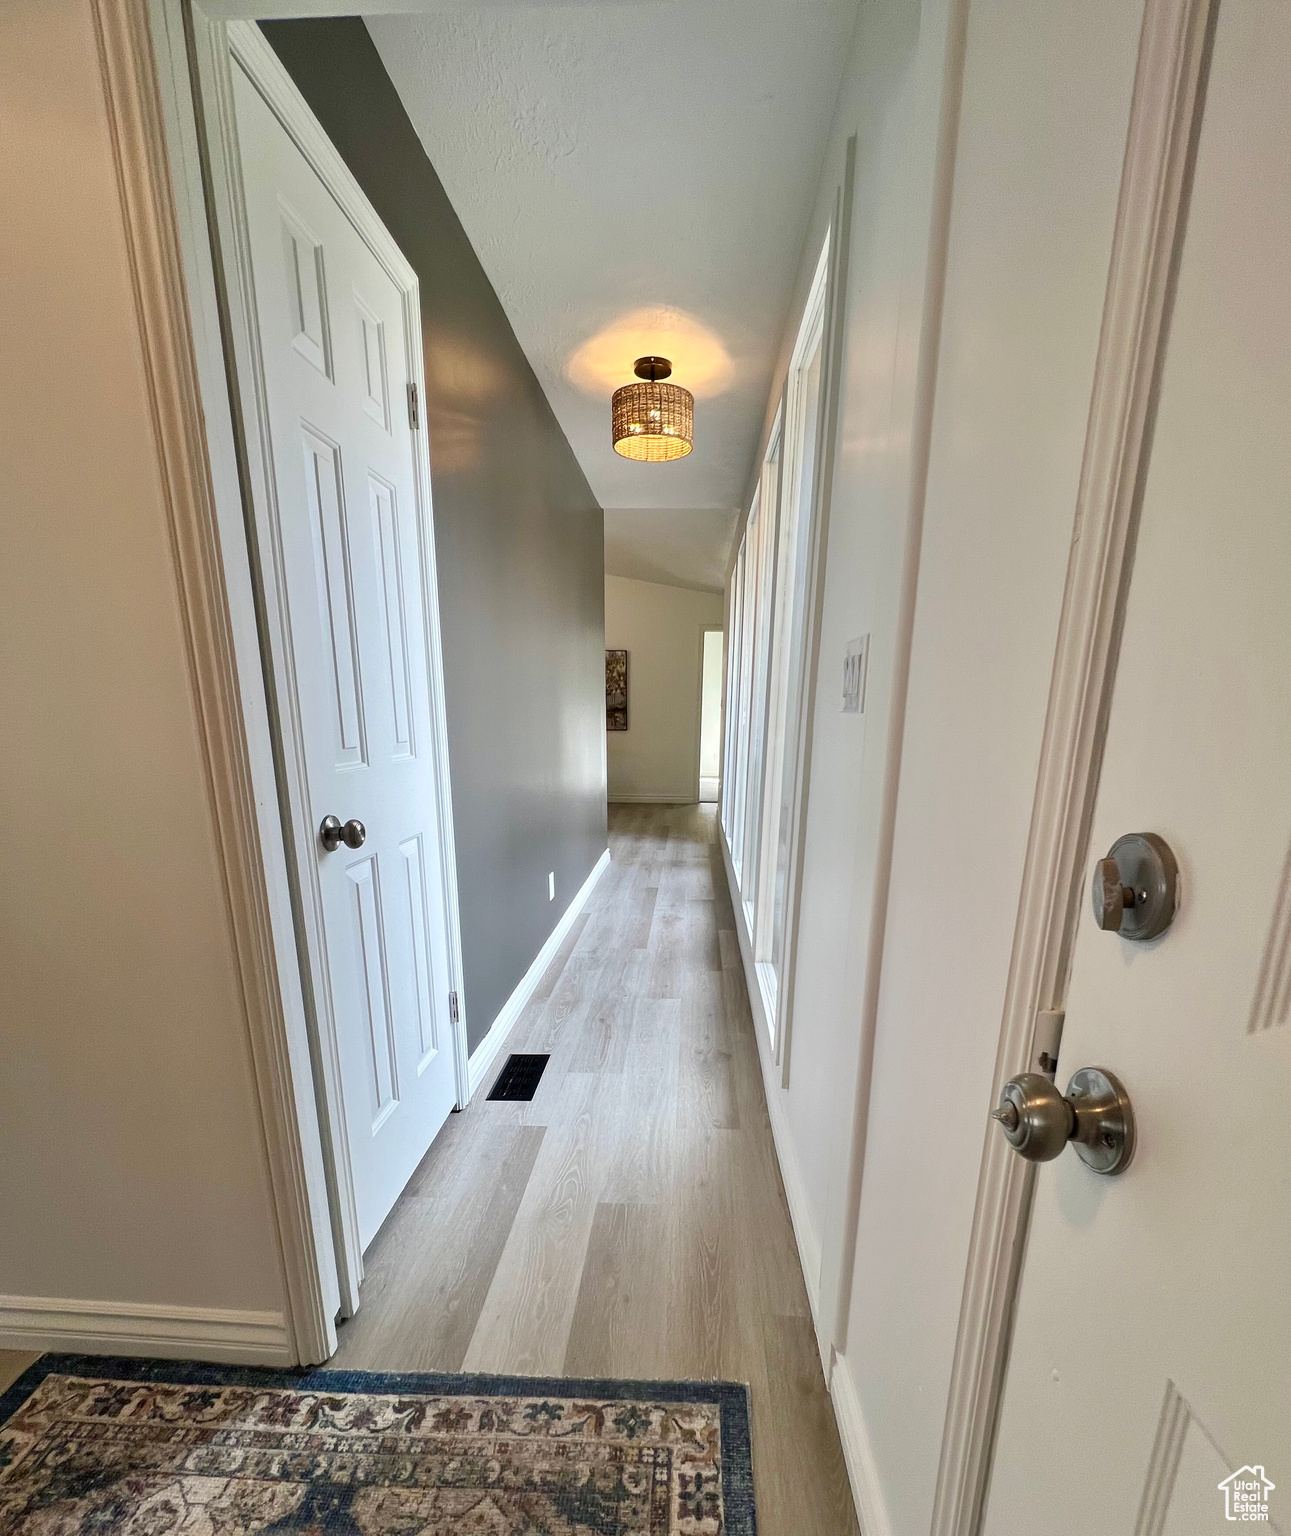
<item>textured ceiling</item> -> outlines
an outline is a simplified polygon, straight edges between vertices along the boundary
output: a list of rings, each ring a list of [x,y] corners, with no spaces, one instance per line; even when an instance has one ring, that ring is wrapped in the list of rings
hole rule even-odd
[[[721,590],[738,514],[735,509],[630,509],[610,508],[605,510],[605,569],[608,574],[705,590]]]
[[[213,17],[360,14],[607,517],[607,568],[616,574],[721,587],[736,507],[746,487],[858,3],[852,0],[515,0],[202,0]],[[639,465],[615,456],[609,438],[609,394],[630,379],[633,358],[649,351],[674,358],[674,380],[695,393],[695,452],[672,465]]]
[[[731,515],[747,482],[855,13],[857,0],[613,0],[562,6],[501,0],[467,6],[459,1],[407,15],[368,15],[366,25],[594,491],[607,511],[607,563],[618,573],[720,587],[732,526]],[[640,465],[618,457],[609,440],[609,395],[645,351],[674,358],[674,380],[696,393],[694,453],[671,465]],[[652,530],[647,511],[690,511],[694,518],[660,517]]]

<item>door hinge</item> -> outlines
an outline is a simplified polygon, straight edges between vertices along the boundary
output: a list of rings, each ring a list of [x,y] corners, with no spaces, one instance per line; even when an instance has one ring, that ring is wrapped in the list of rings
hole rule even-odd
[[[449,1009],[451,1022],[456,1026],[459,1022],[459,1005],[458,994],[456,990],[450,991],[449,998]]]
[[[407,387],[409,423],[410,429],[414,431],[419,430],[419,413],[418,392],[416,383],[410,382]]]

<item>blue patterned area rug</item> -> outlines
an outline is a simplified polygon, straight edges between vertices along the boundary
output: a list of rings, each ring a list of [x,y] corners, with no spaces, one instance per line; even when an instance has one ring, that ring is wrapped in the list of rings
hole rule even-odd
[[[739,1384],[269,1370],[47,1354],[0,1397],[0,1531],[6,1536],[273,1536],[678,1536],[755,1536],[747,1389]]]

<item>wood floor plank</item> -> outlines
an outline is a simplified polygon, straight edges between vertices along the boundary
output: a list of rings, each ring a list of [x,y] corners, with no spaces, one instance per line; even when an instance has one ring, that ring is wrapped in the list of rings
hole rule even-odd
[[[658,893],[658,885],[640,885],[625,895],[623,921],[618,937],[622,948],[643,950],[648,947]]]
[[[647,959],[645,949],[634,949],[611,956],[603,966],[596,991],[583,1018],[569,1063],[569,1071],[620,1075],[625,1068],[632,1029],[633,1006]]]
[[[732,1043],[728,1038],[720,976],[702,970],[685,978],[681,1008],[680,1075],[677,1108],[678,1119],[697,1128],[738,1129],[740,1125],[738,1098],[735,1080]]]
[[[0,1350],[0,1393],[4,1392],[24,1371],[40,1357],[39,1352]]]
[[[810,1442],[816,1451],[811,1459],[788,1457],[755,1458],[754,1471],[759,1527],[794,1532],[799,1536],[860,1536],[837,1428],[828,1397],[809,1318],[770,1318],[762,1334],[766,1360],[767,1395],[761,1432],[778,1441],[790,1436]]]
[[[464,1363],[467,1370],[505,1371],[523,1374],[558,1374],[562,1368],[587,1245],[601,1186],[602,1152],[598,1122],[604,1108],[595,1101],[603,1083],[594,1074],[569,1074],[565,1081],[571,1111],[562,1123],[550,1128],[493,1279]]]
[[[534,992],[531,1001],[542,1003],[549,998],[559,980],[570,957],[579,943],[591,915],[585,910],[576,917],[569,931]]]
[[[449,1120],[371,1249],[359,1314],[341,1327],[337,1362],[354,1368],[491,1370],[515,1373],[735,1379],[750,1384],[759,1536],[855,1536],[855,1521],[773,1142],[753,1024],[712,807],[612,805],[608,824],[612,862],[519,1020],[494,1073],[512,1050],[550,1053],[550,1060],[531,1103],[476,1101]]]
[[[597,1206],[564,1363],[564,1374],[580,1376],[663,1377],[668,1369],[667,1311],[669,1214],[664,1207],[604,1202]]]
[[[496,1161],[482,1154],[474,1173],[488,1180],[484,1191],[457,1182],[430,1197],[408,1202],[400,1222],[383,1231],[368,1251],[360,1310],[344,1329],[335,1362],[341,1368],[362,1362],[365,1368],[434,1371],[460,1371],[546,1133],[543,1127],[519,1126],[491,1138],[489,1151],[503,1153]]]
[[[679,1087],[680,1059],[679,1048],[680,1000],[639,997],[633,1006],[630,1041],[625,1062],[621,1130],[612,1148],[602,1196],[604,1200],[648,1205],[670,1202],[674,1185],[677,1142],[675,1116]]]
[[[688,1372],[699,1380],[743,1375],[748,1349],[740,1350],[742,1277],[739,1270],[731,1169],[742,1138],[737,1131],[707,1130],[685,1137],[671,1206],[674,1226],[671,1261],[674,1269],[668,1300],[668,1335],[679,1368],[684,1360]]]

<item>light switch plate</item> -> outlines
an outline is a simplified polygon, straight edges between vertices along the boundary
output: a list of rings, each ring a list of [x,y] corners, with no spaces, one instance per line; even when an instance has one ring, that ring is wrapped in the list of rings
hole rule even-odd
[[[868,668],[869,634],[848,642],[845,655],[843,680],[842,711],[850,713],[864,713]]]

